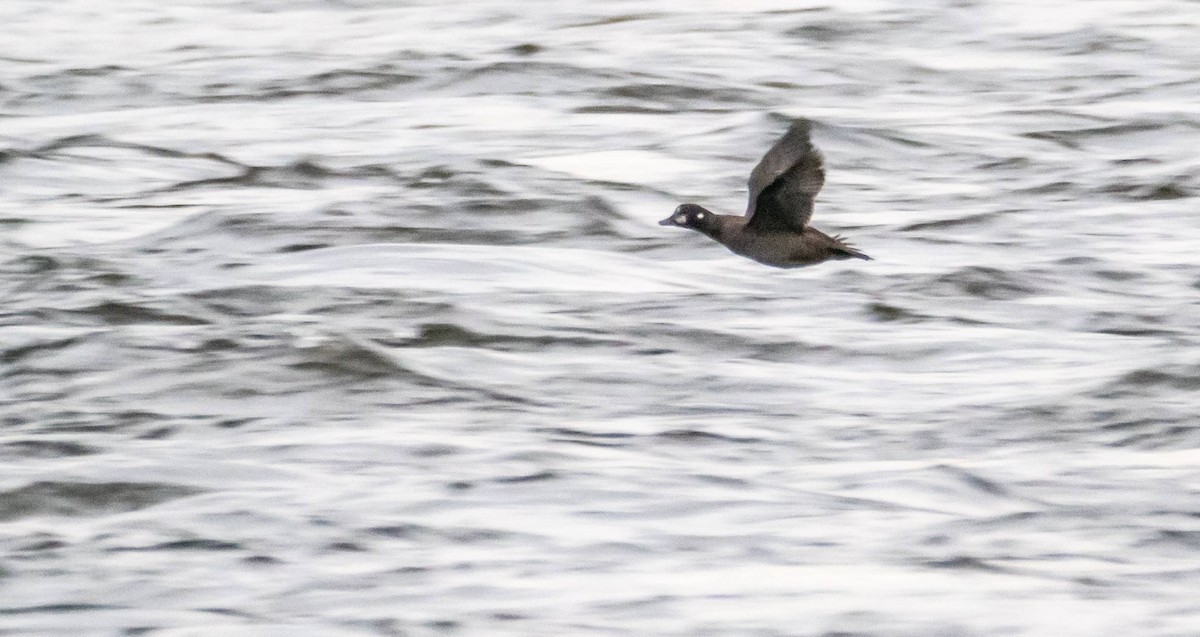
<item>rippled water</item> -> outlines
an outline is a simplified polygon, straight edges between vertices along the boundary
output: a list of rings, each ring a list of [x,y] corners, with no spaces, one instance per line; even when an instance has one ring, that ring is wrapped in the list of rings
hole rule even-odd
[[[1200,264],[1200,161],[1200,5],[1192,2],[1017,2],[679,3],[121,2],[11,2],[0,5],[0,365],[0,635],[403,635],[1192,636],[1200,633]],[[700,236],[655,225],[681,200],[739,213],[748,171],[794,116],[812,117],[829,172],[814,224],[846,235],[877,260],[781,272],[738,258]]]

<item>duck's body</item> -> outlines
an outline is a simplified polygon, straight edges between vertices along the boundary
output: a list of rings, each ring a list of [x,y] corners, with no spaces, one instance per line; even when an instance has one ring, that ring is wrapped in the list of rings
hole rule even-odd
[[[695,230],[722,244],[732,252],[769,266],[784,268],[802,267],[826,261],[854,258],[870,260],[868,256],[836,237],[832,237],[809,225],[798,231],[759,231],[748,226],[749,217],[716,214],[692,203],[680,206],[672,217],[662,221],[659,225],[677,225]],[[682,215],[680,222],[674,220]]]
[[[830,236],[808,225],[813,211],[815,197],[824,183],[823,157],[810,141],[811,122],[799,119],[766,154],[752,172],[749,182],[749,202],[746,216],[716,214],[696,204],[683,204],[659,225],[674,225],[698,231],[723,245],[733,252],[769,266],[784,268],[802,267],[826,261],[854,258],[870,260],[868,256],[836,236]]]

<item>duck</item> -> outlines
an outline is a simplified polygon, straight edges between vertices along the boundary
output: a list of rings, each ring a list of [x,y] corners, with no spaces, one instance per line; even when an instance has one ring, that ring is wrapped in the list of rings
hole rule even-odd
[[[696,231],[716,241],[734,253],[765,265],[780,268],[795,268],[813,265],[831,260],[873,259],[838,235],[829,235],[810,225],[817,195],[825,181],[824,157],[811,141],[812,120],[798,119],[793,122],[786,133],[769,149],[752,171],[748,181],[749,201],[745,215],[717,214],[695,203],[683,203],[668,217],[658,223],[663,226],[675,226]]]

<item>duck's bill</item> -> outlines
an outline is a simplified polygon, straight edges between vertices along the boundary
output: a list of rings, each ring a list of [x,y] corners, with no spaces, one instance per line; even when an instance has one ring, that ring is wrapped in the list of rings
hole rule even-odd
[[[674,221],[672,216],[667,218],[662,220],[658,222],[658,225],[662,226],[675,225]]]

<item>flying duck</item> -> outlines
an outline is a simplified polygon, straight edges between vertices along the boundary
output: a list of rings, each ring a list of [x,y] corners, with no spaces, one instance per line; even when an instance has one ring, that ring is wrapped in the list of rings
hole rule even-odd
[[[838,236],[829,236],[808,224],[814,210],[814,201],[824,182],[823,156],[810,140],[812,121],[801,119],[794,122],[784,136],[770,148],[751,173],[748,183],[749,197],[748,207],[744,216],[716,214],[697,204],[685,203],[677,207],[670,217],[660,221],[658,225],[673,225],[697,231],[720,243],[734,253],[772,267],[793,268],[817,264],[829,260],[872,259]]]

